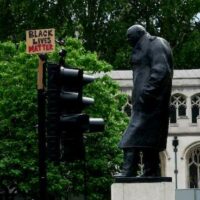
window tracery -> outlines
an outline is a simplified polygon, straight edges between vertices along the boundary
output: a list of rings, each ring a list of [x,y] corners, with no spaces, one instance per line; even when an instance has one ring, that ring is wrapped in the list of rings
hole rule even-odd
[[[171,96],[170,113],[170,123],[175,123],[177,122],[177,118],[178,116],[181,117],[186,116],[186,97],[184,95],[180,94],[175,94]]]
[[[124,112],[130,117],[132,113],[132,103],[131,98],[132,97],[128,96],[126,104],[124,105],[122,109],[123,111]]]
[[[191,98],[191,104],[192,118],[192,123],[197,123],[197,117],[199,116],[200,104],[200,94],[195,94],[197,95],[193,95]]]
[[[192,148],[189,152],[187,157],[188,159],[188,184],[189,188],[200,188],[200,146],[195,146],[197,147]]]

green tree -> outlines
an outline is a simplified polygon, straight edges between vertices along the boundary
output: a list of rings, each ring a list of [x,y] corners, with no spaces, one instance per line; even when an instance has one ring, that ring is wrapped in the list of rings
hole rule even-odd
[[[188,35],[186,39],[185,37],[185,41],[181,46],[181,47],[176,49],[176,53],[175,62],[176,62],[178,67],[181,68],[183,65],[184,67],[185,68],[192,69],[197,68],[198,70],[200,62],[200,57],[198,56],[200,51],[200,32],[197,30],[195,30]]]
[[[3,8],[0,14],[0,40],[5,40],[8,38],[13,38],[16,40],[20,40],[24,39],[24,34],[25,30],[39,28],[56,28],[57,36],[60,37],[70,36],[74,37],[75,33],[78,37],[84,41],[84,45],[87,50],[96,51],[99,57],[114,65],[114,69],[130,69],[129,60],[130,50],[126,41],[126,32],[127,28],[136,23],[143,24],[151,34],[166,38],[170,43],[174,52],[175,68],[195,68],[199,66],[196,62],[195,66],[193,61],[187,60],[188,56],[187,52],[195,52],[199,50],[198,44],[194,46],[194,42],[187,43],[195,34],[195,39],[199,37],[199,23],[194,23],[193,19],[200,11],[200,0],[131,0],[127,1],[123,0],[113,0],[109,1],[101,0],[73,0],[51,0],[40,1],[38,0],[32,1],[24,0],[26,1],[14,0],[12,1],[0,0],[0,6]],[[198,60],[198,53],[193,54],[193,60]],[[179,62],[180,58],[185,62]],[[186,50],[186,47],[191,49]]]
[[[198,55],[193,53],[199,51],[198,39],[200,34],[199,29],[199,23],[194,23],[194,17],[199,13],[200,1],[198,0],[184,0],[186,1],[178,0],[170,0],[166,1],[158,0],[143,0],[135,1],[130,0],[128,9],[126,10],[122,21],[126,21],[129,26],[135,23],[141,24],[145,26],[148,32],[154,35],[163,37],[169,41],[173,50],[174,54],[175,68],[181,69],[186,68],[197,68],[199,64],[195,62],[195,66],[193,60],[198,60]],[[194,58],[191,60],[187,58],[192,54]],[[192,42],[192,36],[195,41]],[[128,48],[127,45],[122,48]],[[128,65],[126,64],[124,68]]]
[[[27,55],[25,52],[25,47],[24,43],[20,43],[18,50],[14,44],[10,42],[0,43],[0,140],[0,171],[1,187],[9,187],[14,188],[22,195],[28,199],[37,198],[38,190],[38,138],[35,126],[37,123],[37,107],[36,76],[38,58],[34,55]],[[121,134],[127,123],[127,118],[125,114],[121,112],[121,108],[127,98],[119,92],[119,86],[107,76],[97,79],[94,83],[87,86],[84,91],[85,96],[94,96],[96,103],[86,110],[91,116],[98,117],[103,117],[106,123],[106,127],[104,133],[86,134],[86,160],[87,158],[86,170],[88,186],[89,199],[94,200],[110,199],[110,186],[112,182],[112,174],[115,173],[121,161],[121,155],[117,145]],[[66,197],[67,194],[74,193],[83,193],[83,162],[71,163],[62,163],[58,165],[48,162],[48,185],[49,193],[58,197]],[[97,54],[88,52],[83,47],[80,41],[69,38],[65,47],[68,53],[66,60],[70,65],[79,66],[85,70],[90,71],[90,73],[105,72],[111,70],[111,65],[97,59]],[[58,61],[58,47],[57,51],[49,55],[49,60],[53,60]]]
[[[113,65],[115,69],[130,69],[129,60],[129,55],[131,51],[126,41],[126,37],[125,36],[127,28],[135,23],[143,24],[151,34],[166,38],[170,43],[174,52],[175,68],[194,68],[198,67],[198,63],[194,64],[190,59],[185,62],[179,62],[180,56],[185,61],[189,55],[185,52],[194,52],[193,48],[199,50],[198,45],[193,46],[194,42],[189,45],[187,40],[196,32],[195,40],[199,31],[199,25],[193,23],[193,17],[199,12],[200,2],[199,0],[184,0],[186,1],[178,0],[172,1],[150,0],[143,0],[135,1],[129,0],[128,2],[123,0],[114,1],[95,0],[97,1],[86,0],[88,1],[76,1],[66,4],[62,1],[58,1],[56,13],[62,13],[60,17],[65,20],[70,19],[70,22],[66,21],[62,21],[65,28],[63,30],[64,35],[69,34],[73,35],[77,30],[80,34],[80,36],[85,42],[85,47],[90,50],[96,50],[99,56]],[[198,55],[193,53],[193,60],[198,60]],[[190,49],[186,50],[185,48],[190,46]],[[52,7],[53,11],[56,7]],[[70,9],[67,8],[70,4]]]

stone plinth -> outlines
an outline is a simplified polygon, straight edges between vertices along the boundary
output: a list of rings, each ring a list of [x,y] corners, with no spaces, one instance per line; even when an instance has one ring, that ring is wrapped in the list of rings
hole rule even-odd
[[[111,200],[175,200],[175,188],[174,184],[170,181],[172,179],[170,178],[165,177],[163,178],[131,178],[117,179],[116,177],[116,183],[112,184],[111,191]]]

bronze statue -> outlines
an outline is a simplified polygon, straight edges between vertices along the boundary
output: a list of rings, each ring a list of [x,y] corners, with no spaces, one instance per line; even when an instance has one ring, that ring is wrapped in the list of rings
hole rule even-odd
[[[139,157],[139,152],[142,152],[143,156],[144,168],[142,177],[154,176],[152,177],[159,176],[159,152],[165,150],[168,132],[169,114],[169,105],[171,92],[173,71],[172,54],[169,43],[163,38],[152,36],[147,32],[143,26],[139,25],[132,25],[127,32],[127,37],[129,44],[133,47],[131,57],[131,63],[133,67],[133,80],[132,103],[132,114],[130,122],[121,139],[119,146],[124,152],[124,161],[122,169],[120,173],[115,176],[124,177],[137,176]]]

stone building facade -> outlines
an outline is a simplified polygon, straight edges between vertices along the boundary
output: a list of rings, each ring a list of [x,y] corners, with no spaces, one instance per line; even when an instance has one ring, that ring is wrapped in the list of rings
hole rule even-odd
[[[199,115],[200,105],[200,70],[174,70],[173,86],[171,100],[170,112],[169,127],[169,133],[167,147],[166,151],[161,152],[160,156],[161,162],[161,172],[163,176],[168,176],[173,177],[173,180],[176,184],[176,188],[180,189],[195,188],[200,188],[200,119]],[[126,104],[122,109],[129,115],[131,115],[131,104],[130,100],[132,88],[132,71],[126,70],[128,71],[113,71],[108,75],[114,80],[118,82],[121,88],[122,92],[126,93],[129,97]],[[176,149],[174,145],[177,145]]]

